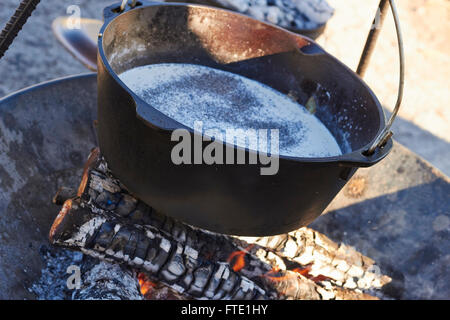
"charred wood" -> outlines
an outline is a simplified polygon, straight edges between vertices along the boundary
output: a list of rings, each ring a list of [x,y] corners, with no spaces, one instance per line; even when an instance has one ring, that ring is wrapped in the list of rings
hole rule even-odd
[[[65,187],[60,187],[57,192],[53,198],[52,203],[58,205],[63,205],[66,200],[76,197],[77,193],[77,190],[71,188]]]
[[[368,290],[379,289],[391,281],[390,277],[383,275],[373,260],[363,255],[351,247],[344,244],[337,244],[324,235],[318,232],[308,228],[301,228],[290,233],[271,237],[254,238],[246,237],[239,237],[240,240],[266,248],[267,251],[275,253],[275,255],[268,254],[263,252],[257,255],[263,260],[268,260],[277,265],[278,269],[293,269],[298,271],[308,278],[316,280],[328,281],[335,286],[340,286],[344,288],[351,289]]]
[[[91,209],[83,207],[79,199],[66,201],[57,219],[57,225],[53,226],[50,236],[51,242],[64,246],[80,250],[84,253],[104,261],[121,263],[146,272],[151,279],[165,283],[180,293],[185,293],[189,296],[200,298],[204,297],[212,299],[251,299],[275,297],[273,293],[266,292],[249,279],[234,272],[227,263],[216,262],[209,260],[201,253],[189,246],[180,244],[170,237],[128,224],[122,219],[114,218],[98,213],[94,213]]]

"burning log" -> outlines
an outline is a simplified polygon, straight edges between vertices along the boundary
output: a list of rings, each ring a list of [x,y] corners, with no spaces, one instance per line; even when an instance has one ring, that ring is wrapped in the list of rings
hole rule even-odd
[[[98,149],[94,149],[85,167],[81,183],[75,198],[68,198],[50,230],[50,239],[52,243],[78,250],[105,261],[122,263],[140,270],[139,280],[142,293],[150,298],[158,298],[158,292],[167,292],[166,297],[180,298],[239,299],[337,299],[341,298],[368,299],[372,297],[357,290],[365,287],[354,286],[349,279],[363,279],[371,275],[368,268],[370,260],[355,251],[344,251],[329,239],[307,228],[282,236],[263,238],[237,238],[201,230],[177,221],[157,212],[131,195],[121,183],[110,172]],[[72,194],[65,188],[56,197],[59,202]],[[355,267],[350,258],[355,254],[364,263]],[[346,262],[349,268],[342,268]],[[383,284],[389,278],[382,278]]]
[[[290,233],[271,237],[251,238],[253,237],[240,237],[240,239],[252,244],[256,244],[275,254],[267,255],[267,253],[257,254],[262,260],[271,260],[281,269],[286,270],[289,266],[306,277],[315,281],[328,281],[335,286],[351,289],[367,290],[372,289],[379,289],[391,281],[391,278],[382,274],[376,266],[374,261],[358,252],[353,248],[344,244],[339,245],[320,233],[308,228],[301,228]]]
[[[124,263],[147,272],[150,278],[158,277],[158,280],[163,282],[179,292],[194,297],[221,298],[252,299],[267,295],[263,290],[244,277],[238,275],[225,263],[211,263],[196,250],[189,246],[178,243],[171,238],[160,233],[155,233],[147,229],[134,227],[122,219],[112,218],[105,215],[96,213],[85,207],[78,200],[67,200],[57,219],[57,224],[51,231],[51,238],[52,242],[68,247],[80,249],[84,253],[104,261]]]

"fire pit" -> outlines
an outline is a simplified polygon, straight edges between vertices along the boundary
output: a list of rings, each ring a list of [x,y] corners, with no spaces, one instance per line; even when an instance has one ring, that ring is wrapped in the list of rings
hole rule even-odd
[[[311,299],[352,297],[367,299],[371,297],[350,289],[363,289],[378,288],[390,281],[389,277],[371,272],[372,261],[354,251],[340,249],[342,256],[331,258],[334,244],[322,235],[305,229],[287,235],[268,238],[237,238],[209,232],[184,224],[161,214],[132,196],[112,174],[98,149],[94,149],[86,164],[78,191],[66,200],[50,231],[50,239],[52,243],[77,250],[101,260],[125,264],[140,271],[141,279],[150,279],[158,282],[189,298],[226,299]],[[355,269],[337,277],[335,273],[340,271],[333,265],[332,260],[341,260]],[[61,188],[61,193],[56,196],[56,202],[62,201],[69,192]],[[309,248],[323,261],[304,261],[311,258]],[[148,282],[141,280],[141,289]],[[326,274],[320,274],[318,269]]]
[[[394,272],[393,279],[383,273],[375,261],[345,245],[336,243],[320,233],[307,228],[301,228],[290,233],[271,237],[253,238],[224,235],[194,227],[164,215],[139,199],[117,178],[98,148],[95,137],[96,125],[93,114],[95,99],[95,76],[87,75],[43,84],[8,97],[0,101],[2,152],[0,171],[2,192],[1,205],[5,213],[0,225],[1,248],[0,279],[4,285],[0,291],[1,298],[97,299],[366,299],[395,297],[398,280]],[[354,177],[332,205],[349,204],[384,190],[376,171],[371,175]],[[372,146],[383,148],[383,141],[389,140],[392,117],[387,126]],[[82,252],[82,254],[50,247],[44,236],[49,228],[51,243]],[[397,174],[403,173],[393,161],[384,163],[385,173],[394,169]],[[48,200],[58,187],[53,203],[63,206],[57,215]],[[437,181],[449,181],[432,171]],[[402,149],[394,155],[394,160],[403,154],[408,152]],[[366,62],[362,59],[359,72],[364,72]],[[88,149],[92,150],[87,162],[83,161]],[[420,161],[416,161],[417,169],[425,170]],[[441,215],[435,219],[445,222],[445,216]],[[401,91],[396,108],[397,112],[401,99]],[[370,50],[370,40],[365,50]]]
[[[1,200],[2,216],[0,223],[1,246],[0,277],[2,285],[0,295],[1,299],[31,299],[38,298],[32,287],[41,286],[48,272],[47,264],[60,258],[61,268],[50,270],[54,277],[60,279],[61,292],[52,298],[117,298],[133,286],[134,293],[139,294],[139,280],[147,297],[178,298],[190,297],[175,290],[169,282],[147,278],[150,274],[138,274],[133,267],[116,268],[109,265],[99,265],[99,261],[53,249],[48,241],[48,232],[60,208],[50,202],[61,185],[76,188],[80,183],[87,154],[96,144],[93,122],[95,118],[96,90],[96,75],[85,75],[42,84],[0,100],[0,123],[2,130],[2,157],[1,167],[9,170],[2,170]],[[396,296],[403,288],[404,277],[414,277],[418,274],[409,274],[407,269],[388,273],[394,280],[377,293],[372,290],[387,282],[389,278],[383,278],[383,270],[392,270],[392,262],[399,258],[393,253],[390,257],[381,258],[380,265],[347,246],[335,243],[317,232],[304,228],[290,234],[277,237],[228,239],[220,258],[211,260],[229,266],[230,273],[237,273],[250,280],[253,263],[257,263],[261,268],[257,273],[262,279],[280,278],[286,268],[292,279],[302,279],[301,284],[323,289],[321,296],[311,294],[309,298],[332,298],[340,287],[341,298],[370,298],[355,291],[360,285],[362,290],[383,297]],[[334,201],[332,207],[337,209],[356,206],[360,215],[374,211],[374,204],[369,206],[358,206],[365,198],[395,192],[395,180],[401,189],[417,183],[435,181],[434,198],[448,191],[448,183],[435,171],[429,170],[423,162],[410,152],[397,146],[390,157],[375,170],[362,171]],[[107,268],[114,269],[112,274],[129,277],[130,283],[112,297],[107,295],[90,271],[101,272]],[[366,264],[370,274],[380,275],[385,282],[366,286],[366,280],[352,284],[347,274],[358,276],[358,268],[349,271],[351,265],[360,266]],[[68,289],[65,284],[73,272],[67,273],[67,267],[72,264],[81,267],[81,290]],[[378,197],[378,207],[388,206],[393,211],[398,199]],[[403,179],[399,165],[407,166],[408,172],[418,172],[409,183]],[[444,209],[430,197],[427,205],[437,215]],[[332,221],[323,225],[321,229],[332,228],[336,231],[343,227]],[[417,196],[413,192],[399,203],[413,203]],[[308,286],[301,286],[303,297],[308,297]],[[386,173],[395,178],[387,185],[385,178]],[[276,283],[286,283],[283,277]],[[344,259],[333,259],[340,254]],[[402,236],[413,235],[412,231]],[[399,272],[405,276],[397,278]],[[381,269],[381,273],[373,272]],[[131,294],[125,298],[133,298]]]
[[[42,282],[41,270],[45,270],[53,258],[62,263],[67,253],[48,252],[47,233],[59,209],[49,202],[60,186],[75,186],[79,184],[86,152],[96,145],[93,122],[96,98],[95,75],[86,75],[57,81],[37,86],[1,100],[2,137],[9,142],[1,152],[9,158],[2,160],[3,169],[13,162],[15,170],[2,171],[2,188],[4,212],[0,227],[0,233],[2,238],[0,274],[2,282],[1,298],[10,299],[36,298],[32,290]],[[211,251],[216,256],[207,257],[216,271],[223,265],[222,275],[227,271],[233,286],[243,286],[244,292],[234,291],[235,298],[253,298],[261,295],[265,298],[275,298],[286,289],[286,281],[293,281],[298,284],[291,289],[290,298],[326,298],[340,293],[327,292],[324,287],[323,297],[316,293],[317,283],[312,280],[315,276],[309,276],[309,262],[303,265],[293,262],[290,268],[300,272],[288,271],[291,277],[286,277],[286,271],[279,272],[276,267],[282,262],[268,262],[276,259],[277,255],[269,252],[288,240],[281,238],[265,244],[266,249],[258,252],[258,240],[251,249],[241,240],[208,233],[202,231],[203,242],[211,245]],[[164,286],[159,289],[168,292],[164,296],[177,297],[176,289],[183,291],[171,282],[170,276],[158,278],[164,280]],[[272,282],[271,292],[264,292],[250,277],[261,280],[281,277],[279,281]],[[158,245],[161,252],[161,247],[178,248],[174,241],[176,233],[174,229],[169,229],[173,239],[166,241],[161,239]],[[70,276],[63,267],[54,271],[59,279],[66,279]],[[106,298],[109,296],[102,291],[103,296],[98,296],[98,285],[93,292],[88,293],[95,298]],[[68,263],[81,264],[80,258],[69,255],[67,259]],[[199,296],[191,287],[189,298]],[[142,282],[145,277],[141,275],[136,284],[139,280],[148,287],[151,282]],[[166,259],[160,263],[165,263],[169,256],[159,255],[158,259]],[[162,233],[171,223],[166,222],[165,227],[160,226]],[[199,260],[196,270],[204,271]],[[65,287],[66,297],[72,297],[69,290]],[[196,255],[197,248],[192,250],[192,256]],[[356,292],[356,296],[369,297]],[[253,287],[251,295],[246,291]],[[203,290],[200,281],[199,293]],[[310,234],[309,239],[313,239],[314,235]],[[60,292],[55,298],[62,297]],[[82,273],[85,282],[86,273]],[[174,254],[178,251],[170,249]],[[172,259],[178,258],[173,254]],[[154,287],[160,286],[157,282]],[[118,269],[113,275],[117,275]]]

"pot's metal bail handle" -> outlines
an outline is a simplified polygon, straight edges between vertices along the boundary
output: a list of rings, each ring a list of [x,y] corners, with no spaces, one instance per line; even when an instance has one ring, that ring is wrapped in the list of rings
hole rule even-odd
[[[357,74],[363,77],[368,66],[370,58],[372,54],[387,12],[388,6],[390,5],[394,19],[397,36],[400,64],[399,88],[398,91],[397,101],[392,113],[384,129],[379,134],[370,148],[364,153],[371,156],[377,148],[383,147],[393,134],[390,129],[398,113],[402,100],[404,87],[405,65],[404,49],[403,44],[403,39],[401,31],[398,12],[394,0],[381,0],[377,12],[376,16],[373,22],[372,28],[368,36],[357,70]]]
[[[166,3],[163,1],[143,0],[139,1],[135,0],[121,0],[120,5],[116,3],[107,7],[104,8],[103,12],[103,16],[105,23],[113,19],[119,15],[123,13],[133,9],[139,6],[141,6],[149,4]]]

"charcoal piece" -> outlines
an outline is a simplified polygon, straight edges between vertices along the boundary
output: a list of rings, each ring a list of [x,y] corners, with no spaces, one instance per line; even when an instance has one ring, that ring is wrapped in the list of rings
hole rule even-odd
[[[194,280],[194,276],[192,273],[192,269],[190,268],[188,268],[188,272],[184,275],[184,277],[177,282],[181,287],[185,288],[189,288],[192,284]]]
[[[150,261],[152,264],[156,266],[158,271],[161,270],[162,266],[167,262],[170,256],[173,245],[171,242],[164,238],[162,238],[160,243],[160,247],[157,254],[156,254],[155,258]]]
[[[188,291],[188,293],[195,297],[197,297],[201,296],[209,280],[212,275],[214,270],[214,266],[212,264],[208,264],[200,267],[193,272],[193,276],[194,278],[192,283]]]
[[[87,188],[87,193],[85,194],[83,194],[83,200],[86,199],[96,199],[98,197],[99,193],[93,189],[89,188],[88,190]]]
[[[113,194],[106,191],[104,191],[99,194],[95,200],[96,204],[99,206],[103,209],[108,211],[112,211],[115,210],[119,202],[120,202],[121,196],[120,194]]]
[[[245,300],[245,299],[247,295],[247,293],[242,291],[244,290],[240,287],[238,287],[236,291],[232,294],[233,299],[238,300]]]
[[[184,259],[182,254],[183,252],[183,247],[180,245],[177,246],[176,252],[172,255],[171,259],[167,262],[161,272],[161,276],[162,276],[170,283],[174,281],[184,274],[186,272],[186,268]]]
[[[139,236],[136,247],[135,256],[136,257],[143,260],[147,257],[147,252],[149,248],[150,244],[150,239],[141,233],[139,233]]]
[[[137,245],[138,236],[139,232],[138,230],[134,231],[132,229],[129,239],[125,245],[124,250],[124,254],[129,260],[133,260],[134,258],[135,253]]]
[[[107,254],[109,250],[113,252],[112,256],[113,255],[114,255],[121,252],[123,255],[123,253],[125,246],[128,242],[131,236],[131,232],[125,227],[121,226],[120,228],[115,235],[110,245],[107,250]]]
[[[195,230],[191,228],[187,228],[186,226],[186,238],[184,242],[186,246],[193,247],[191,248],[196,248],[197,251],[201,251],[202,241],[199,241],[198,232]]]
[[[177,223],[173,226],[171,234],[175,239],[181,243],[185,243],[187,238],[187,228],[183,225],[185,224]]]
[[[111,222],[105,222],[101,227],[97,233],[96,237],[93,240],[93,248],[96,250],[101,251],[105,251],[110,245],[113,239],[115,234],[115,230],[114,229],[116,224]]]
[[[147,254],[145,260],[146,262],[150,263],[155,258],[157,254],[160,249],[159,248],[159,243],[158,246],[155,246],[155,243],[153,243],[157,241],[152,241],[149,248],[148,247]]]
[[[230,294],[232,293],[234,288],[238,285],[238,282],[239,278],[236,273],[232,272],[231,273],[229,269],[226,269],[223,274],[222,277],[223,281],[222,281],[220,289],[226,293],[226,294]]]
[[[225,271],[225,270],[230,267],[226,264],[220,264],[218,269],[216,269],[207,286],[204,292],[205,297],[209,298],[210,299],[219,299],[223,297],[223,292],[217,292],[220,290],[218,290],[222,282],[222,276],[224,275]]]

